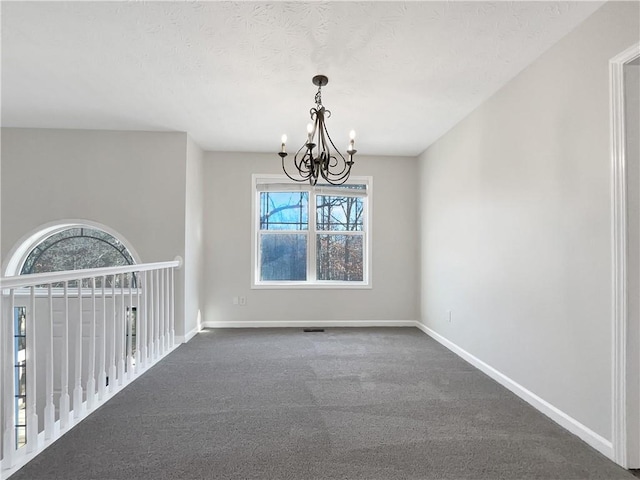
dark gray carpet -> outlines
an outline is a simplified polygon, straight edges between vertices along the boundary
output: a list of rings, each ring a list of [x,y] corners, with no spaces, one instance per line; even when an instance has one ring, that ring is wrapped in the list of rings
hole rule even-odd
[[[633,479],[632,475],[613,463],[418,330],[413,328],[327,329],[326,333],[303,333],[301,329],[206,330],[166,358],[17,473],[11,480],[62,479],[283,479],[299,480],[314,479],[385,480],[408,479],[593,479],[612,480]]]

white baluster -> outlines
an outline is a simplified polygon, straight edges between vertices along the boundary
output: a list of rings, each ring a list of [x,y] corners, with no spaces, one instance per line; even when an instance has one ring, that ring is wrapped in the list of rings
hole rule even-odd
[[[171,286],[169,283],[169,269],[165,267],[164,272],[164,313],[166,325],[165,324],[165,329],[167,332],[167,351],[171,350],[171,312],[169,311],[169,307],[171,295]]]
[[[160,292],[160,273],[158,269],[154,271],[155,276],[154,285],[154,293],[155,305],[154,309],[155,313],[155,324],[156,340],[155,338],[156,346],[156,353],[155,358],[158,359],[160,355],[160,338],[162,337],[161,328],[161,311],[160,307],[161,303]]]
[[[90,329],[89,338],[89,361],[87,385],[87,409],[92,410],[95,406],[95,368],[96,346],[96,316],[97,314],[95,277],[91,277],[91,294],[92,308]]]
[[[44,438],[47,440],[51,439],[55,434],[54,430],[55,426],[55,408],[53,398],[54,370],[54,357],[53,353],[54,347],[54,331],[53,300],[52,285],[48,283],[48,308],[49,312],[47,348],[47,361],[45,366],[46,372],[45,374],[46,378],[46,396],[44,412]]]
[[[165,332],[166,328],[165,315],[165,281],[164,270],[158,270],[159,277],[159,281],[158,290],[159,288],[160,314],[160,357],[165,353]]]
[[[26,430],[27,452],[31,453],[37,449],[38,423],[37,409],[36,372],[36,327],[35,310],[36,306],[35,295],[35,286],[31,286],[30,291],[30,298],[31,310],[27,316],[26,335],[27,335],[26,342],[26,397]]]
[[[127,354],[126,358],[127,362],[127,378],[130,382],[132,378],[133,368],[134,363],[133,360],[133,324],[134,320],[133,309],[133,297],[132,293],[133,283],[133,274],[129,274],[129,318],[127,324]]]
[[[154,304],[153,295],[153,271],[145,271],[145,288],[147,304],[146,326],[147,330],[147,336],[146,336],[148,347],[148,353],[147,358],[148,362],[147,366],[152,362],[154,346],[154,313],[153,308]]]
[[[147,367],[148,349],[148,334],[149,330],[148,315],[149,310],[148,306],[149,298],[149,284],[147,280],[147,271],[142,272],[143,277],[142,288],[142,304],[143,308],[142,315],[142,331],[140,335],[142,351],[141,354],[141,366],[143,369]]]
[[[62,333],[61,368],[61,386],[60,409],[60,429],[66,429],[69,425],[70,399],[68,391],[69,359],[69,313],[68,290],[68,282],[64,281],[64,320]]]
[[[113,392],[116,380],[116,349],[115,345],[116,339],[116,313],[117,309],[116,304],[116,296],[115,289],[116,275],[112,275],[112,318],[110,331],[111,333],[110,337],[109,371],[108,375],[109,383],[108,388],[109,392]]]
[[[172,348],[175,346],[175,296],[174,273],[174,269],[170,267],[170,306],[169,310],[170,314],[170,344]]]
[[[77,279],[78,313],[78,317],[75,332],[75,383],[73,393],[73,405],[74,419],[80,418],[82,411],[82,400],[83,396],[82,381],[82,322],[83,318],[82,297],[82,279]]]
[[[2,468],[7,469],[13,467],[14,454],[16,445],[15,432],[15,386],[14,377],[15,373],[14,342],[14,318],[15,304],[14,289],[10,289],[9,313],[2,323],[4,327],[3,331],[4,335],[2,371],[3,375],[3,392],[4,396],[3,400],[4,410],[3,441],[3,453]]]
[[[151,299],[151,317],[152,329],[151,331],[152,335],[151,339],[152,343],[152,358],[153,360],[157,359],[158,347],[158,341],[157,343],[158,334],[157,311],[158,313],[157,296],[157,292],[156,288],[157,282],[157,270],[153,270],[150,275],[151,281],[150,289]]]
[[[106,276],[101,276],[102,314],[101,343],[99,362],[98,383],[98,398],[99,402],[103,401],[105,397],[106,379],[106,330],[107,316],[106,311],[107,307],[106,298]]]
[[[137,298],[136,332],[136,352],[135,356],[136,360],[135,372],[137,373],[141,372],[142,368],[141,339],[144,338],[143,335],[142,315],[143,309],[141,292],[142,284],[142,272],[137,272],[136,292]]]
[[[117,352],[118,356],[118,385],[123,385],[123,383],[125,372],[125,321],[126,314],[124,286],[124,274],[120,274],[120,317],[118,323],[117,333],[118,337],[118,348]]]

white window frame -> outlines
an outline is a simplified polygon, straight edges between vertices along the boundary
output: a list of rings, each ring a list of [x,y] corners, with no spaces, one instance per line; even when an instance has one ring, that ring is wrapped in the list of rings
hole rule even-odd
[[[371,274],[372,252],[371,245],[371,230],[372,192],[373,179],[369,176],[351,176],[347,184],[366,185],[366,192],[356,192],[367,200],[363,202],[363,281],[353,281],[316,280],[316,236],[324,232],[316,232],[316,213],[315,208],[317,195],[333,195],[338,196],[345,195],[345,190],[341,188],[323,187],[313,187],[307,183],[294,183],[284,175],[276,174],[253,174],[251,193],[252,197],[251,206],[252,235],[251,262],[252,267],[251,278],[251,289],[372,289]],[[306,233],[307,237],[307,280],[301,281],[260,281],[260,259],[259,244],[260,226],[259,221],[260,203],[260,192],[271,190],[277,191],[304,191],[309,192],[308,203],[309,207],[308,230],[290,232],[294,234]],[[348,232],[333,232],[343,234],[351,234]],[[287,232],[276,232],[282,234]]]

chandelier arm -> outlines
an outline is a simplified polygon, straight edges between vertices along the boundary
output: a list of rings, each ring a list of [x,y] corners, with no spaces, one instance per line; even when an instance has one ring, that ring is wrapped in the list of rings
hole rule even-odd
[[[334,156],[330,157],[335,161],[330,164],[336,168],[342,159],[342,169],[338,172],[333,172],[329,169],[325,172],[323,172],[323,176],[330,184],[337,185],[343,184],[348,178],[350,174],[352,163],[344,161],[344,159]]]
[[[324,179],[331,185],[340,185],[344,184],[349,177],[351,169],[351,166],[344,168],[341,176],[333,175],[329,172],[326,175],[323,171],[321,174]]]
[[[348,179],[351,169],[351,165],[347,162],[343,162],[343,169],[339,172],[333,172],[332,173],[330,169],[326,169],[321,172],[321,176],[329,183],[333,185],[339,185],[344,183]],[[338,167],[339,162],[339,158],[333,155],[329,158],[334,160],[330,162],[330,166]]]
[[[337,148],[331,138],[325,125],[325,130],[327,138],[329,139],[330,143],[333,146],[334,152],[335,150],[338,154],[342,158],[343,162],[347,163],[347,161]]]
[[[322,169],[322,177],[326,179],[334,176],[330,169],[338,165],[338,161],[331,151],[331,146],[333,146],[333,150],[340,155],[340,153],[331,140],[324,119],[325,118],[324,114],[328,114],[330,117],[331,112],[323,108],[320,126],[319,141],[322,145],[323,158]],[[338,175],[341,175],[344,171],[344,168]],[[329,142],[327,142],[327,138],[329,138]]]
[[[354,163],[351,161],[347,161],[337,148],[331,138],[325,124],[324,127],[324,132],[334,150],[339,156],[340,160],[334,155],[330,156],[336,161],[334,166],[338,166],[341,159],[343,167],[340,172],[331,172],[328,167],[325,173],[324,169],[321,176],[328,182],[333,185],[339,185],[344,183],[348,178],[350,174],[351,166]]]
[[[329,160],[328,164],[329,168],[333,168],[338,167],[339,162],[337,157],[334,155],[329,156]],[[339,173],[334,173],[334,175],[341,175],[344,171],[346,168],[346,162],[343,162],[344,167],[343,168]]]
[[[300,179],[293,177],[288,171],[286,167],[284,156],[282,159],[282,164],[283,170],[287,177],[292,180],[298,182],[304,182],[308,180],[311,176],[311,171],[308,166],[308,162],[305,161],[306,153],[298,160],[298,156],[303,149],[307,145],[303,145],[295,154],[293,160],[293,164],[298,172]]]
[[[311,175],[312,177],[312,171],[305,162],[304,167],[297,168],[298,172],[298,175],[303,179],[301,180],[305,181],[310,178]]]
[[[317,178],[318,173],[319,165],[318,159],[313,157],[313,146],[310,146],[308,151],[305,155],[305,169],[304,171],[308,173],[305,178],[311,180],[314,185],[313,178]]]
[[[322,161],[323,170],[324,170],[324,166],[326,159],[327,153],[327,148],[326,139],[324,133],[326,129],[323,119],[324,118],[320,118],[319,124],[318,141],[319,144],[318,149],[318,155]]]
[[[289,174],[286,167],[284,166],[283,165],[283,170],[286,176],[290,179],[296,182],[303,182],[307,181],[307,178],[299,178],[301,179],[296,178]]]
[[[284,158],[282,167],[285,174],[288,178],[296,182],[303,182],[307,180],[308,179],[304,178],[298,179],[291,176],[288,172],[286,167],[284,163]]]
[[[299,155],[303,147],[301,147],[296,153],[294,157],[294,165],[296,168],[301,174],[308,171],[309,170],[308,166],[308,162],[306,158],[307,153],[306,152],[302,154],[302,155],[298,160],[298,155]]]

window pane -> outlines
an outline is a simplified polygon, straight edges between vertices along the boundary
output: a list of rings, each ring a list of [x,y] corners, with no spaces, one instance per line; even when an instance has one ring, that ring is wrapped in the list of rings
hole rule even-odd
[[[317,236],[317,280],[363,281],[363,235],[322,234]]]
[[[119,240],[108,233],[100,230],[82,227],[71,227],[48,237],[31,250],[21,270],[21,274],[26,274],[69,270],[131,265],[135,263],[130,253]],[[137,286],[135,274],[125,274],[124,286]],[[84,288],[88,288],[92,285],[89,279],[83,279],[82,284]],[[114,277],[107,277],[106,286],[110,287],[114,282]],[[102,287],[102,278],[96,278],[96,288]],[[74,289],[77,285],[77,281],[73,280],[68,283],[69,287]],[[115,285],[120,287],[121,279],[119,274],[115,278]],[[53,283],[53,287],[61,288],[64,283]]]
[[[264,234],[260,236],[260,279],[263,281],[306,281],[307,234]]]
[[[26,444],[26,427],[25,427],[19,426],[21,427],[16,427],[16,448],[20,448],[22,446]]]
[[[26,307],[16,307],[16,313],[18,317],[17,321],[16,332],[17,335],[26,335]]]
[[[129,324],[131,324],[131,349],[132,365],[135,366],[136,364],[137,342],[137,322],[138,324],[137,315],[137,306],[131,306],[133,307],[126,306],[126,324],[125,329],[126,343],[128,346],[129,340]],[[125,361],[125,371],[129,368]]]
[[[123,254],[111,245],[99,239],[84,236],[70,238],[53,245],[41,253],[33,264],[31,273],[58,271],[126,265],[130,264]]]
[[[111,266],[129,265],[135,263],[124,245],[117,239],[108,233],[95,229],[80,227],[73,227],[57,233],[45,239],[30,252],[21,270],[21,274],[25,274],[79,269],[96,268]]]
[[[21,397],[26,397],[26,362],[21,362],[16,368],[16,373],[15,394],[17,398],[17,404],[18,408],[24,408],[25,400]]]
[[[260,192],[260,230],[308,230],[308,192]]]
[[[16,347],[19,353],[25,350],[26,350],[26,336],[16,336]]]
[[[318,195],[316,213],[317,230],[332,231],[363,231],[363,199],[359,197],[332,196]]]

